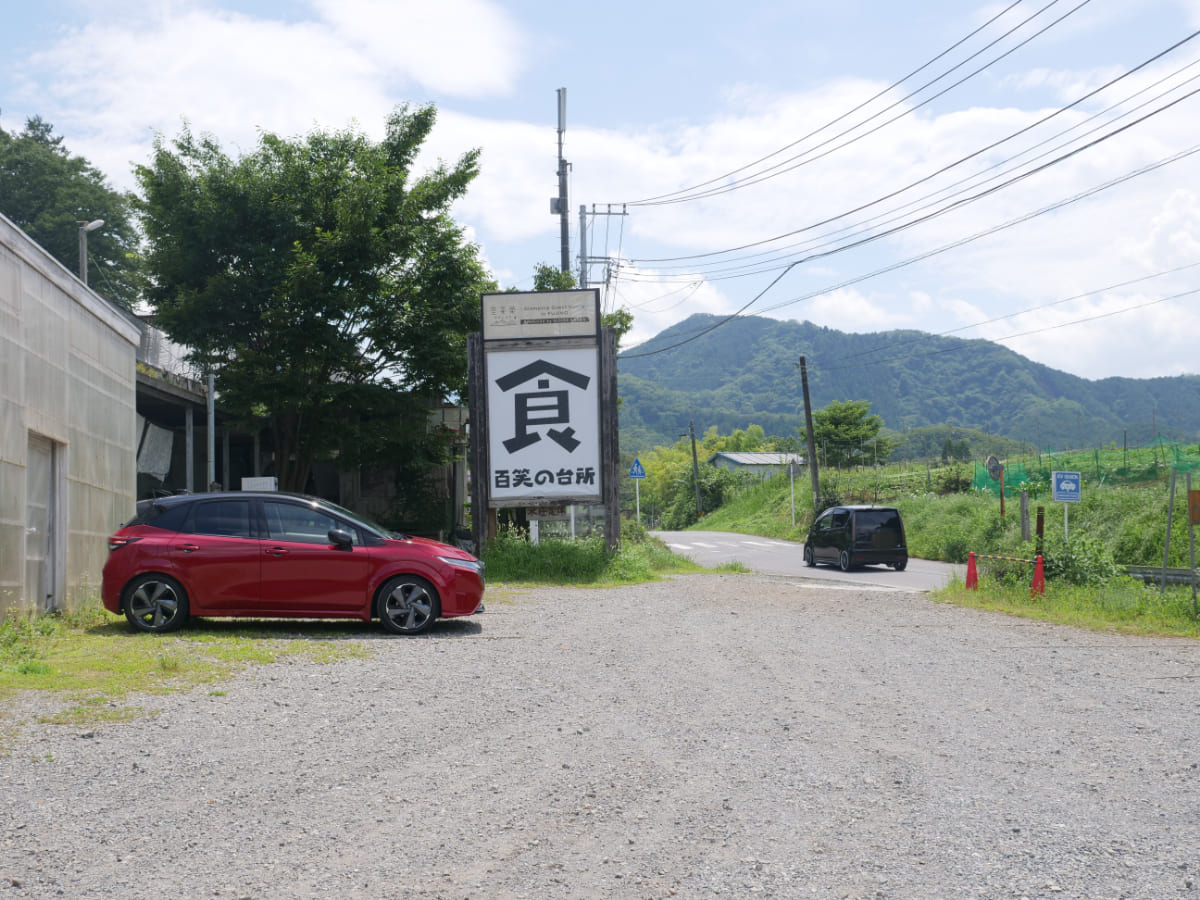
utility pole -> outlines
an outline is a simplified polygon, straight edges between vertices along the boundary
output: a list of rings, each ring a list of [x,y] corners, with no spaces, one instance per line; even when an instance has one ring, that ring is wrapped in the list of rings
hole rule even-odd
[[[584,288],[589,286],[588,266],[593,263],[604,263],[611,268],[613,260],[609,257],[596,257],[588,255],[587,242],[587,218],[589,214],[585,204],[580,204],[579,209],[580,226],[579,251],[579,287]],[[614,209],[614,204],[608,204],[606,209],[600,211],[593,203],[590,215],[594,219],[598,216],[628,216],[626,204],[621,204],[619,210]],[[606,285],[608,280],[606,272]]]
[[[701,492],[700,485],[694,421],[689,421],[689,429],[693,461],[693,469],[697,515],[698,519],[702,517]]]
[[[811,481],[812,485],[814,516],[818,512],[820,499],[819,479],[814,431],[805,357],[801,356],[799,362],[802,381],[802,390],[805,409],[806,428]]]
[[[579,207],[579,273],[578,284],[580,288],[588,288],[587,230],[586,206],[582,203]]]
[[[551,212],[560,216],[560,229],[561,251],[560,269],[564,274],[570,271],[569,231],[567,178],[568,164],[563,157],[563,147],[566,122],[566,87],[557,89],[558,109],[558,182],[559,190],[557,198],[551,198]]]

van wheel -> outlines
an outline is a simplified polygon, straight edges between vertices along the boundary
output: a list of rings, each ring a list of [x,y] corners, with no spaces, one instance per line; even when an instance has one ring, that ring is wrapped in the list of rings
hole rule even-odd
[[[851,567],[850,555],[848,551],[843,550],[839,557],[839,566],[842,571],[846,572],[850,571]]]
[[[897,560],[893,565],[893,568],[897,571],[904,571],[907,565],[907,559]]]
[[[808,567],[815,567],[816,563],[814,553],[812,547],[805,545],[803,553],[804,564]]]

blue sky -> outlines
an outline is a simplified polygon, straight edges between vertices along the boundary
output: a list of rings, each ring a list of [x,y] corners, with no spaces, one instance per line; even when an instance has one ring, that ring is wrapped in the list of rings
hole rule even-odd
[[[1200,0],[1039,0],[807,3],[614,0],[601,6],[532,0],[210,0],[45,0],[7,10],[0,38],[0,127],[18,131],[27,116],[39,114],[120,188],[133,189],[132,165],[147,161],[154,134],[177,135],[184,120],[234,153],[252,148],[261,129],[289,136],[354,126],[375,137],[397,104],[434,102],[440,116],[423,165],[481,147],[482,174],[455,210],[504,287],[529,288],[535,265],[560,262],[559,222],[548,209],[557,189],[556,89],[566,87],[572,268],[578,268],[579,205],[627,215],[588,217],[588,256],[612,261],[588,268],[608,307],[624,306],[634,314],[633,345],[695,312],[763,314],[857,332],[908,329],[997,341],[1034,360],[1088,378],[1200,373],[1200,199],[1200,94],[1200,36]],[[635,203],[656,196],[683,202]]]

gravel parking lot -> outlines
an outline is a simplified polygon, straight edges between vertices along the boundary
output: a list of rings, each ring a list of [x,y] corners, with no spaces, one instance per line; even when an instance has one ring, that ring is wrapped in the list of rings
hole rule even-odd
[[[743,898],[1200,898],[1200,647],[1195,642],[1101,635],[934,603],[922,594],[802,585],[788,578],[700,574],[616,590],[540,588],[496,592],[479,618],[444,622],[421,638],[385,638],[374,626],[351,633],[372,655],[327,665],[297,662],[258,667],[220,688],[134,701],[152,712],[133,721],[84,729],[38,724],[47,699],[19,701],[7,711],[0,768],[0,897],[162,898]]]

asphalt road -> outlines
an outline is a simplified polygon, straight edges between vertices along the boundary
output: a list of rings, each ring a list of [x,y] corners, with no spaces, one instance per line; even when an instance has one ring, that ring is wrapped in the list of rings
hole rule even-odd
[[[856,587],[866,586],[907,591],[927,591],[943,587],[957,574],[959,578],[965,578],[966,566],[911,558],[905,571],[897,572],[885,566],[871,566],[847,572],[823,564],[810,569],[803,563],[803,544],[774,539],[734,533],[698,531],[658,531],[652,533],[663,540],[674,551],[707,568],[738,561],[755,573],[810,579]]]

